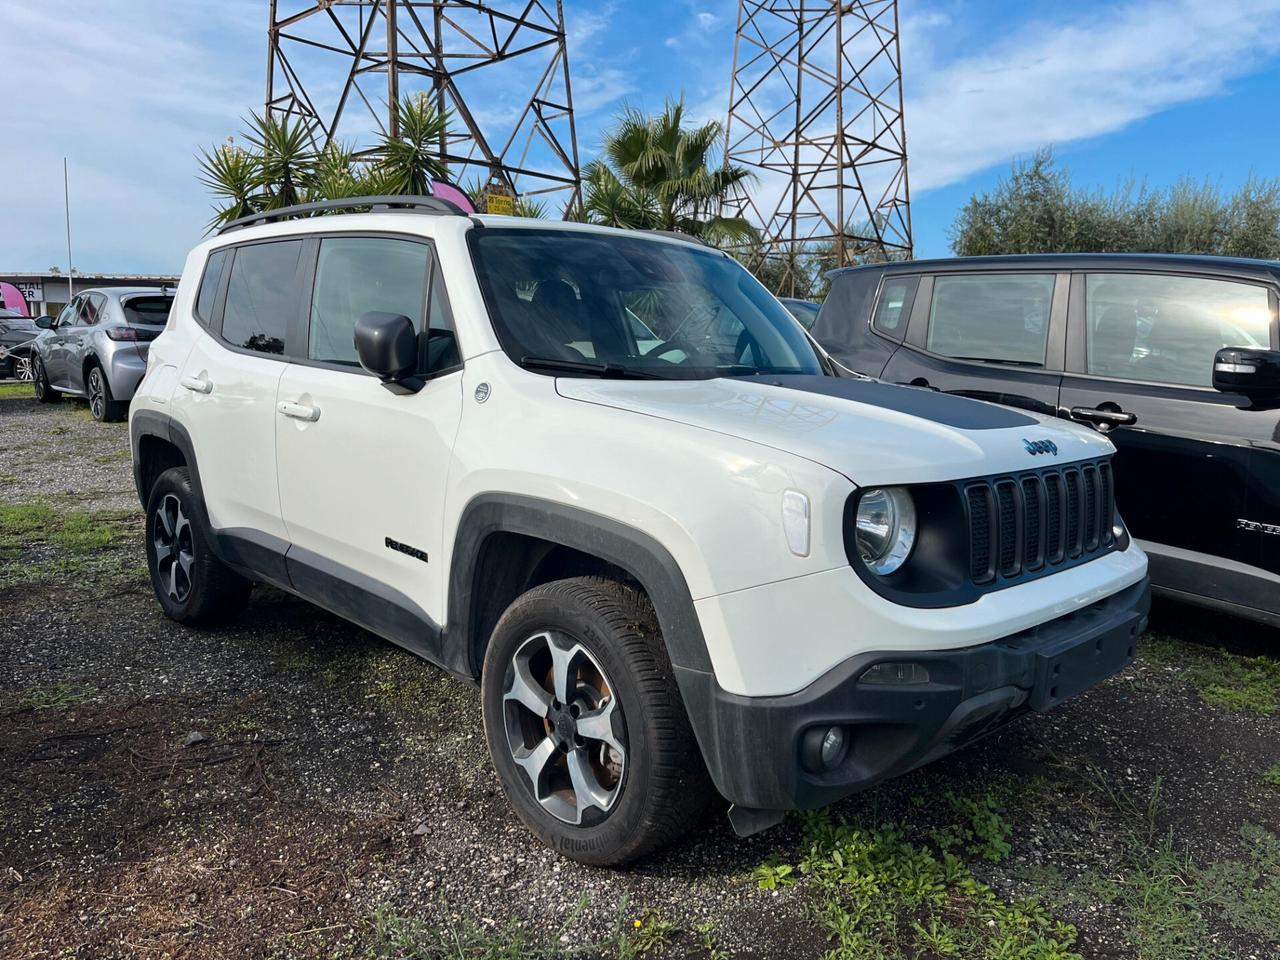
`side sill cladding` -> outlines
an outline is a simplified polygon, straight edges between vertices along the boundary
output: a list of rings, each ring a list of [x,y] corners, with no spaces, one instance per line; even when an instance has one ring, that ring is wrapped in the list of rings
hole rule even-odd
[[[640,531],[605,516],[537,498],[497,493],[480,495],[469,502],[460,519],[454,546],[449,581],[449,620],[443,654],[448,670],[478,678],[488,637],[478,636],[482,630],[477,613],[487,585],[476,582],[477,569],[486,539],[495,534],[516,534],[537,538],[596,557],[626,571],[644,588],[654,606],[672,665],[709,674],[713,668],[688,586],[674,558],[658,541]]]

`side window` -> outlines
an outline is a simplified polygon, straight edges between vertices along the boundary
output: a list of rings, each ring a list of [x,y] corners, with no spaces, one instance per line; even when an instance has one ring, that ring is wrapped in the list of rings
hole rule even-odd
[[[908,314],[918,280],[913,278],[892,278],[884,281],[873,319],[873,324],[877,330],[900,340],[904,332]]]
[[[297,276],[302,244],[299,239],[247,245],[237,248],[232,262],[222,326],[222,337],[232,345],[267,354],[283,354],[290,318],[296,310]]]
[[[96,324],[101,318],[103,308],[105,304],[105,298],[98,294],[86,294],[81,297],[77,317],[77,324],[88,326]]]
[[[429,300],[429,323],[428,336],[423,340],[425,353],[420,368],[424,374],[431,374],[460,366],[461,359],[453,317],[438,262],[433,256]]]
[[[959,359],[973,359],[1042,367],[1045,363],[1049,323],[1055,280],[1054,274],[993,275],[939,276],[935,278],[926,346],[929,351]]]
[[[1091,274],[1086,277],[1086,357],[1088,374],[1182,385],[1211,386],[1213,355],[1223,347],[1269,348],[1271,313],[1267,288],[1253,284],[1204,278],[1158,275]]]
[[[210,321],[217,293],[230,251],[226,249],[220,249],[211,253],[207,260],[196,299],[195,312],[198,319],[207,325]]]
[[[77,297],[64,307],[58,316],[55,326],[63,328],[68,327],[74,324],[79,311],[81,302],[84,297]]]
[[[422,242],[376,237],[338,237],[321,240],[311,303],[308,354],[310,359],[359,367],[353,333],[356,321],[367,312],[375,311],[405,315],[412,321],[416,332],[422,333],[430,248]]]

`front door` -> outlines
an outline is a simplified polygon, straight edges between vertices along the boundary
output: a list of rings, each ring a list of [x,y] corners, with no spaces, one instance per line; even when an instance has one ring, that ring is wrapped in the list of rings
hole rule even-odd
[[[279,384],[276,419],[278,474],[283,516],[291,544],[288,570],[296,588],[324,606],[438,661],[438,628],[443,621],[446,560],[441,556],[444,495],[462,408],[461,366],[446,294],[429,242],[385,235],[326,236],[319,241],[302,358],[287,369]],[[419,334],[421,390],[392,390],[360,368],[352,339],[356,320],[370,310],[409,316]]]
[[[77,334],[75,330],[77,314],[84,299],[84,295],[75,298],[62,310],[49,334],[43,341],[45,345],[41,353],[41,360],[45,367],[47,378],[52,385],[62,388],[67,386],[68,352],[68,340],[74,339]]]
[[[1056,413],[1064,343],[1067,279],[1052,273],[1015,273],[998,274],[956,273],[923,278],[918,287],[904,343],[888,361],[880,378],[890,382],[909,384],[1052,415]]]
[[[1245,396],[1218,392],[1211,387],[1214,353],[1224,346],[1268,347],[1272,342],[1273,296],[1265,285],[1205,277],[1101,272],[1073,277],[1068,368],[1061,390],[1062,413],[1105,430],[1118,449],[1115,465],[1118,509],[1136,538],[1184,550],[1259,565],[1262,558],[1262,535],[1242,528],[1238,520],[1268,517],[1280,523],[1274,491],[1259,490],[1253,457],[1275,457],[1280,413],[1255,406]]]

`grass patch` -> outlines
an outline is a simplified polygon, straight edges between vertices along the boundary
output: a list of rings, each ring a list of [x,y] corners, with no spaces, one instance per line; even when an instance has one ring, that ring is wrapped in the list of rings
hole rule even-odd
[[[1004,815],[1008,805],[1037,792],[1038,786],[1010,778],[976,787],[945,791],[945,823],[916,838],[891,823],[870,828],[832,821],[826,812],[802,815],[805,854],[793,865],[775,860],[757,867],[753,875],[761,890],[795,886],[805,896],[809,915],[831,941],[828,960],[877,960],[902,957],[985,957],[994,960],[1077,960],[1075,928],[1054,918],[1035,897],[1006,903],[972,873],[960,853],[997,863],[1009,854],[1012,828]]]
[[[443,919],[431,919],[401,915],[383,904],[339,944],[318,944],[297,936],[273,954],[275,960],[322,956],[331,960],[521,960],[588,960],[627,960],[664,955],[679,931],[675,924],[649,911],[636,919],[627,919],[624,899],[610,934],[600,939],[584,939],[573,930],[587,901],[585,897],[557,931],[542,935],[531,933],[514,920],[498,923],[442,908]],[[708,960],[730,960],[730,954],[717,947],[713,926],[700,925],[690,932]]]
[[[93,688],[82,684],[66,682],[60,682],[45,686],[33,688],[6,699],[15,707],[23,709],[48,710],[67,710],[80,705],[90,700],[96,692]]]
[[[145,564],[121,562],[126,554],[114,548],[138,534],[142,518],[133,510],[78,510],[47,502],[0,505],[0,586],[77,579],[116,586],[146,578]],[[140,554],[128,554],[136,560]]]
[[[130,462],[132,457],[130,448],[124,447],[105,454],[99,455],[94,458],[96,463],[102,465],[109,465]]]
[[[1271,767],[1262,774],[1263,781],[1273,787],[1280,789],[1280,764],[1276,764]]]
[[[15,399],[30,399],[34,400],[35,396],[32,384],[28,382],[0,384],[0,400]]]
[[[1165,636],[1155,635],[1147,638],[1142,649],[1142,657],[1153,665],[1173,671],[1179,680],[1193,688],[1207,704],[1224,709],[1270,716],[1280,712],[1280,661],[1265,656],[1249,657],[1187,643]]]

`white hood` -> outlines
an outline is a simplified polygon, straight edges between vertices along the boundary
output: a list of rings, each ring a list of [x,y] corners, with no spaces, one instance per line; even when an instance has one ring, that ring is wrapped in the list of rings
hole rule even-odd
[[[689,381],[656,381],[559,378],[556,390],[565,397],[697,427],[766,445],[828,466],[861,486],[942,481],[1032,469],[1109,455],[1114,449],[1104,436],[1086,427],[989,403],[875,381],[811,376],[767,376]],[[1031,453],[1025,441],[1050,440],[1058,452]]]

